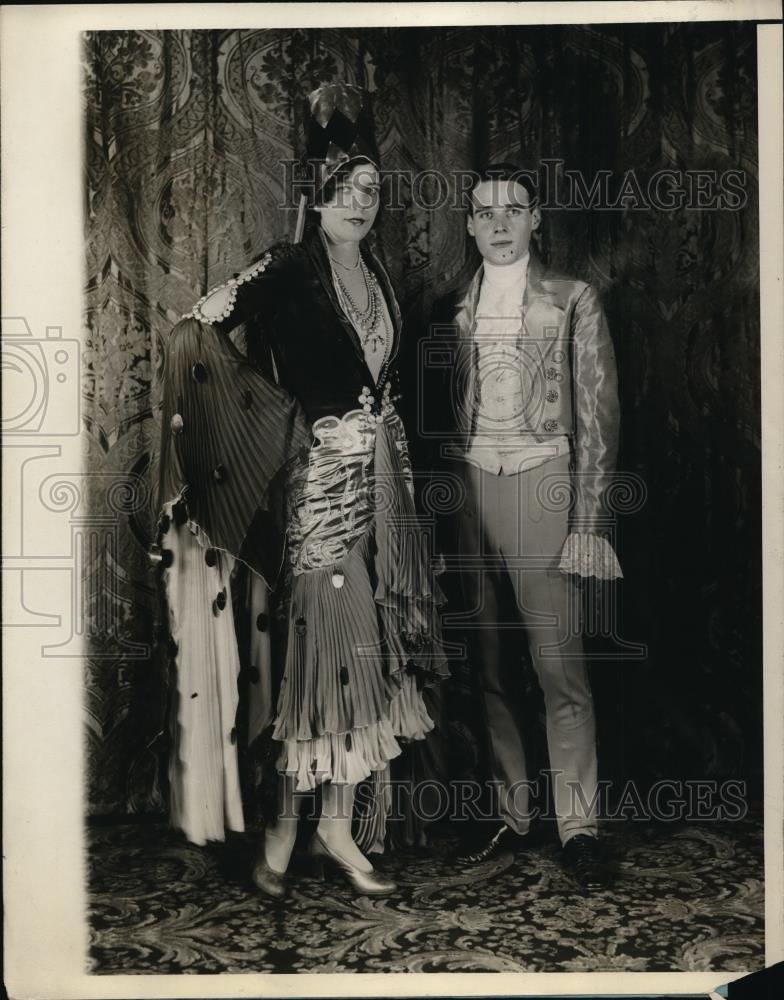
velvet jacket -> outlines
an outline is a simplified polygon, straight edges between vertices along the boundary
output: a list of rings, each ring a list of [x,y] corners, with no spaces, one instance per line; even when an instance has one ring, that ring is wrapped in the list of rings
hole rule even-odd
[[[236,295],[227,316],[212,320],[226,296],[225,286],[204,299],[199,309],[221,331],[227,332],[245,322],[248,357],[294,397],[300,403],[310,423],[325,415],[341,415],[360,406],[359,397],[364,388],[378,389],[390,378],[395,378],[395,362],[400,342],[401,316],[388,275],[380,262],[367,247],[361,247],[365,262],[378,278],[388,306],[394,329],[394,338],[389,358],[375,381],[368,369],[359,337],[340,305],[334,288],[329,261],[318,231],[310,229],[300,244],[276,244],[260,260],[269,259],[263,270],[257,272],[258,262],[245,271],[249,278],[236,286]],[[375,391],[376,407],[381,393]]]

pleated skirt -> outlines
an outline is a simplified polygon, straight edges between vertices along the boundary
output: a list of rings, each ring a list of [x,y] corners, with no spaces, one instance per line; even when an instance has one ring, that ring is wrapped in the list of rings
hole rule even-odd
[[[288,523],[289,554],[292,572],[286,659],[272,736],[281,743],[278,770],[293,777],[297,791],[312,789],[319,783],[355,784],[384,769],[406,741],[423,739],[434,726],[422,699],[422,689],[449,674],[440,636],[439,607],[444,600],[431,572],[429,540],[416,518],[403,425],[392,409],[381,420],[356,410],[340,418],[325,418],[313,425],[315,440],[308,461],[291,483]]]

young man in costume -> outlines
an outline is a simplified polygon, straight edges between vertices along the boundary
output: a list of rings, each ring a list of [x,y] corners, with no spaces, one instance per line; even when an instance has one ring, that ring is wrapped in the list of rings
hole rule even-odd
[[[511,584],[536,676],[543,691],[555,809],[564,859],[582,888],[600,888],[609,880],[596,837],[597,758],[594,711],[579,626],[579,577],[610,579],[621,576],[617,559],[602,530],[607,524],[603,502],[616,460],[619,425],[616,367],[606,320],[595,290],[586,282],[554,273],[540,262],[530,240],[542,221],[534,184],[522,171],[506,164],[484,171],[472,191],[467,228],[484,260],[468,284],[437,304],[431,334],[453,343],[455,360],[441,382],[442,402],[455,421],[440,449],[466,492],[453,526],[468,625],[471,662],[478,672],[497,821],[464,849],[459,859],[468,865],[483,862],[502,851],[524,847],[530,824],[529,788],[518,695],[520,663],[519,631],[510,650],[507,631],[498,628],[500,595]]]

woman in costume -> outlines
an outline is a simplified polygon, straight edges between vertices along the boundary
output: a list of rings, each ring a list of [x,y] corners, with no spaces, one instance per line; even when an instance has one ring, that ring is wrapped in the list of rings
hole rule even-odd
[[[283,897],[302,794],[321,785],[322,813],[309,849],[314,858],[335,867],[358,893],[382,895],[395,890],[362,853],[383,849],[389,793],[388,765],[407,741],[422,740],[433,727],[421,690],[447,673],[438,625],[439,592],[432,579],[425,541],[414,512],[412,478],[404,429],[395,408],[401,318],[388,275],[363,241],[375,221],[379,203],[379,161],[360,89],[333,84],[312,93],[307,155],[317,178],[302,241],[273,246],[245,271],[205,296],[171,333],[165,375],[158,554],[162,563],[177,680],[173,753],[170,761],[171,821],[197,843],[224,837],[224,828],[244,829],[236,751],[238,680],[247,679],[249,743],[272,725],[280,790],[278,818],[267,826],[252,878],[261,892]],[[287,625],[282,679],[274,712],[270,592]],[[243,663],[232,613],[232,601],[245,601],[252,624]],[[354,789],[367,778],[375,795],[352,838]],[[228,334],[243,323],[248,357],[239,354]],[[240,568],[248,578],[242,594],[231,593]]]

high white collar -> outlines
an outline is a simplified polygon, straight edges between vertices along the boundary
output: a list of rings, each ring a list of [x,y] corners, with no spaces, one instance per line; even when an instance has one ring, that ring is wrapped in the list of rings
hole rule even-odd
[[[520,285],[526,281],[530,252],[527,252],[521,259],[511,264],[501,265],[484,260],[483,273],[484,281],[495,289],[509,288]]]

